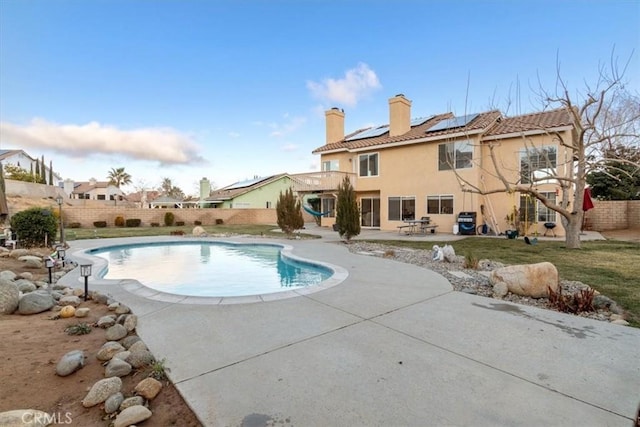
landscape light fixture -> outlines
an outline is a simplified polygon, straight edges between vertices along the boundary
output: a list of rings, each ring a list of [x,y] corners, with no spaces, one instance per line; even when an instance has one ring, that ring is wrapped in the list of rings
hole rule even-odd
[[[80,275],[85,278],[84,287],[84,301],[87,301],[88,297],[88,280],[89,276],[91,276],[92,265],[90,264],[80,265]]]
[[[45,257],[45,267],[48,269],[49,281],[50,286],[52,283],[52,268],[53,268],[55,264],[53,259],[51,257],[47,257],[46,259]]]
[[[62,208],[63,202],[64,200],[62,196],[58,195],[56,199],[56,201],[59,207],[59,218],[60,238],[60,242],[63,247],[65,242],[64,237],[64,232],[63,221]]]
[[[60,259],[61,259],[63,268],[65,265],[65,261],[66,251],[63,247],[59,247],[58,251],[57,249],[58,257]]]

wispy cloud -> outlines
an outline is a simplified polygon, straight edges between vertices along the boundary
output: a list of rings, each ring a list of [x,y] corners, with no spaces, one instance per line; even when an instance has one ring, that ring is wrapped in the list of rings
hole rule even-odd
[[[294,132],[300,128],[306,123],[307,119],[304,117],[290,117],[287,112],[283,117],[288,120],[283,124],[276,123],[272,123],[269,125],[273,130],[270,134],[270,136],[275,137],[281,137],[285,136]]]
[[[21,147],[46,149],[66,155],[81,157],[98,154],[123,156],[127,158],[138,160],[158,161],[162,164],[186,164],[204,161],[198,153],[198,147],[190,137],[171,128],[144,128],[129,130],[123,130],[96,122],[92,122],[82,125],[63,125],[40,119],[33,119],[28,125],[19,125],[7,122],[0,122],[0,134],[3,141]]]
[[[344,77],[339,79],[328,78],[324,79],[320,82],[308,81],[307,87],[315,97],[327,102],[340,104],[350,106],[354,106],[364,97],[376,90],[382,87],[376,74],[366,63],[359,63],[356,68],[347,70]]]
[[[292,152],[297,150],[298,149],[298,145],[291,143],[289,144],[288,144],[281,146],[281,151],[288,152]]]

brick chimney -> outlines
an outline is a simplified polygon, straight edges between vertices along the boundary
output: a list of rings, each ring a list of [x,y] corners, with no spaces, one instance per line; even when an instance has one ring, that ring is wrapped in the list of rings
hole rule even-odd
[[[404,94],[399,94],[389,99],[389,136],[391,137],[401,135],[407,132],[411,129],[411,101],[405,98]]]
[[[338,142],[344,139],[345,134],[344,131],[344,118],[345,116],[344,111],[335,107],[325,112],[326,124],[326,143],[328,144]]]

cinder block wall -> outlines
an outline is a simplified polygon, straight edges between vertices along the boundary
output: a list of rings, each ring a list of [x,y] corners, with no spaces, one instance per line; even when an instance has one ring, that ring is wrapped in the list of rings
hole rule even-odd
[[[106,221],[108,227],[113,227],[116,216],[121,216],[125,219],[140,219],[143,226],[149,226],[153,221],[164,226],[164,216],[166,212],[173,212],[176,221],[184,221],[186,225],[194,225],[194,221],[199,221],[204,225],[214,225],[217,219],[222,219],[225,224],[277,224],[276,209],[144,209],[113,206],[95,207],[72,207],[68,206],[63,208],[63,217],[66,225],[76,222],[81,224],[83,228],[93,228],[94,221]]]
[[[594,200],[594,209],[588,211],[586,214],[587,221],[591,229],[598,231],[615,230],[640,227],[640,201],[600,201]]]

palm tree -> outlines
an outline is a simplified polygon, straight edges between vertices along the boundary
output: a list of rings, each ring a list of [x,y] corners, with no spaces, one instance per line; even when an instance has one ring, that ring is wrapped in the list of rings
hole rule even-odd
[[[109,183],[117,187],[118,189],[122,185],[126,185],[131,184],[132,180],[130,175],[125,172],[124,166],[119,168],[113,168],[110,170],[108,175]]]

